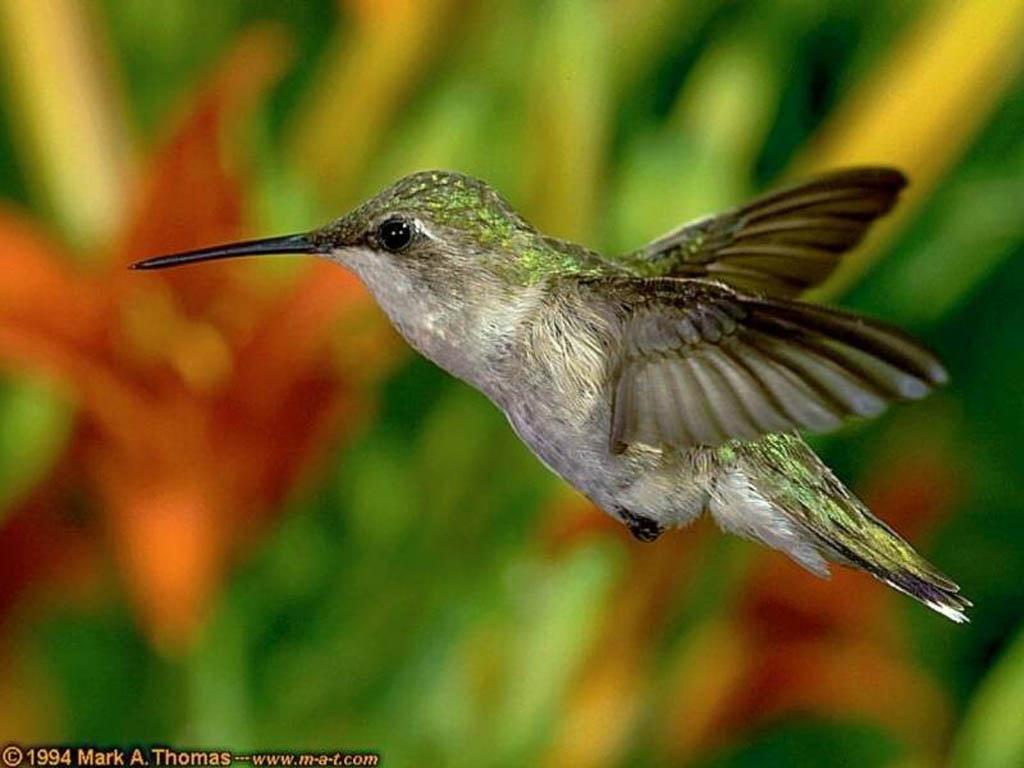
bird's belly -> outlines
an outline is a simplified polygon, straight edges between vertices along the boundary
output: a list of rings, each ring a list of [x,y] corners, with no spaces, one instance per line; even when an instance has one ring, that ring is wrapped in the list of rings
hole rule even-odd
[[[595,482],[611,481],[616,468],[607,453],[607,445],[600,445],[600,420],[594,417],[595,403],[580,402],[568,404],[551,402],[550,391],[537,390],[515,397],[511,402],[503,403],[511,426],[519,437],[549,469],[587,494]]]
[[[552,388],[537,385],[511,402],[502,403],[513,429],[547,467],[586,495],[605,511],[618,517],[627,512],[651,518],[665,526],[684,525],[701,513],[707,502],[707,473],[703,467],[703,457],[691,451],[660,450],[633,445],[621,454],[610,451],[611,401],[605,394],[569,398],[565,403],[562,395],[552,397]]]

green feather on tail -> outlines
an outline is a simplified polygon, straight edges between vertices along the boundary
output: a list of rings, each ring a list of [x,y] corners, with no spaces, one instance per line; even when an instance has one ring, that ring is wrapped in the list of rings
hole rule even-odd
[[[968,621],[965,611],[972,603],[959,593],[959,587],[916,552],[899,534],[872,514],[829,470],[797,434],[775,434],[756,442],[730,444],[719,449],[721,459],[744,473],[753,491],[771,506],[780,519],[798,533],[802,545],[809,546],[824,559],[864,570],[890,586],[913,597],[958,624]],[[791,550],[790,557],[812,571],[827,576],[827,567],[819,568]]]

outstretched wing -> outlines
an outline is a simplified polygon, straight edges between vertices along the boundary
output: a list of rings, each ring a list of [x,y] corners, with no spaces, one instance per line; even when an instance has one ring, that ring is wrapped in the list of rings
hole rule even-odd
[[[865,167],[838,171],[798,185],[767,194],[738,209],[690,223],[654,241],[624,258],[658,275],[715,279],[744,292],[790,299],[824,280],[834,271],[842,254],[860,243],[873,221],[891,210],[907,181],[899,170],[881,167]]]
[[[672,278],[612,278],[603,280],[601,294],[612,299],[622,321],[622,341],[613,375],[612,449],[619,452],[632,443],[659,446],[718,445],[734,438],[749,439],[797,428],[820,432],[838,427],[848,416],[875,417],[893,400],[921,398],[947,377],[935,356],[900,330],[848,313],[799,302],[744,296],[713,282]]]

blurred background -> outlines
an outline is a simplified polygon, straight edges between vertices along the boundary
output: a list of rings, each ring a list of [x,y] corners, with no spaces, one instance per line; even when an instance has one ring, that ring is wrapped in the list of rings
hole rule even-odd
[[[162,0],[2,0],[0,25],[0,742],[168,743],[183,747],[380,750],[385,766],[934,766],[1024,766],[1024,397],[1024,147],[1023,2],[560,0],[476,4],[457,0]],[[351,275],[304,259],[264,259],[155,274],[128,273],[129,261],[173,250],[316,227],[403,173],[435,166],[487,178],[541,229],[604,249],[629,249],[684,221],[800,175],[858,162],[897,164],[914,181],[900,208],[815,296],[882,317],[919,335],[942,355],[953,383],[930,399],[813,443],[854,490],[959,583],[976,604],[970,626],[955,626],[867,577],[842,570],[821,582],[776,554],[722,535],[705,522],[644,546],[545,471],[483,397],[409,353]]]

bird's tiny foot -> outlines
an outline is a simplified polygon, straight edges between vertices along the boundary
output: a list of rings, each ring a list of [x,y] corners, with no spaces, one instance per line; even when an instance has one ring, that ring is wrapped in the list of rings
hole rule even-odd
[[[625,509],[619,509],[619,514],[633,537],[638,540],[644,542],[655,542],[666,529],[654,520],[650,518],[635,514]]]

